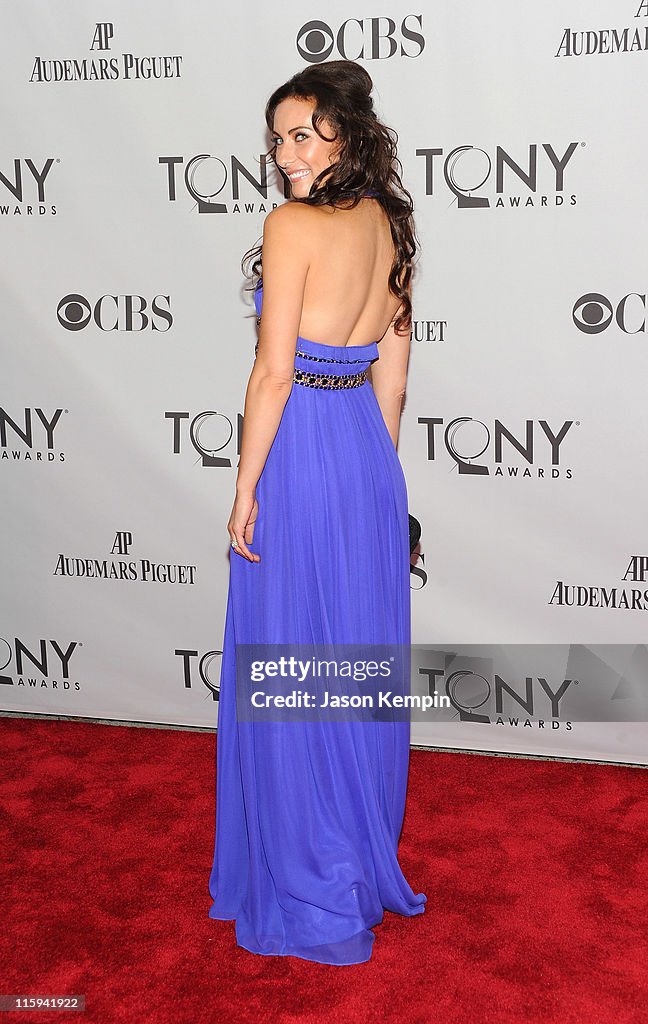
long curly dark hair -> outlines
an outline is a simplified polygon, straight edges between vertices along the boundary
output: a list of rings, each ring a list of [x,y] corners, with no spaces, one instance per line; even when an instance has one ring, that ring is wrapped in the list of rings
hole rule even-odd
[[[306,67],[273,92],[266,104],[265,121],[272,134],[276,108],[283,100],[294,97],[315,102],[312,119],[314,129],[327,143],[332,141],[320,131],[319,124],[325,118],[335,131],[338,159],[313,180],[308,196],[291,200],[309,205],[329,205],[354,208],[367,191],[372,191],[388,216],[395,248],[395,255],[388,281],[391,292],[401,300],[400,312],[393,322],[396,333],[405,334],[411,330],[411,302],[408,291],[418,244],[414,222],[412,197],[401,182],[402,165],[396,154],[398,138],[396,131],[380,122],[374,110],[371,94],[374,83],[365,68],[352,60],[334,60]],[[241,264],[246,277],[246,264],[252,261],[253,288],[262,273],[262,245],[257,245],[244,254]],[[274,144],[265,155],[274,160],[277,148]]]

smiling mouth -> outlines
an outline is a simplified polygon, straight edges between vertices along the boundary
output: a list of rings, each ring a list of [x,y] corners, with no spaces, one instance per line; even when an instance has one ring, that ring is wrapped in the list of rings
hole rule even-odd
[[[299,170],[301,171],[291,173],[288,175],[291,182],[299,180],[307,175],[311,172],[307,170]]]

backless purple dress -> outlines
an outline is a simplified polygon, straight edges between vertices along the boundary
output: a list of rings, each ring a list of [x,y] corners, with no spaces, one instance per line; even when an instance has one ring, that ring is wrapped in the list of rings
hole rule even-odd
[[[424,912],[426,895],[413,892],[398,863],[397,846],[404,816],[410,748],[410,720],[388,721],[255,722],[238,720],[235,691],[236,645],[258,643],[335,644],[410,644],[410,609],[408,501],[404,473],[366,371],[379,356],[378,343],[340,347],[297,338],[294,382],[256,490],[259,508],[251,550],[261,555],[260,563],[252,563],[230,549],[230,571],[221,670],[217,736],[215,853],[209,882],[211,919],[236,920],[236,943],[252,952],[267,955],[290,955],[327,964],[353,964],[368,961],[384,909],[409,917]],[[261,315],[263,289],[258,285],[255,295],[256,314]]]

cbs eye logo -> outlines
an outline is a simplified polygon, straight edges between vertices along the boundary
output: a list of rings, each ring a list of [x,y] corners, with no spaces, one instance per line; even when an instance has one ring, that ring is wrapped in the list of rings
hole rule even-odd
[[[572,310],[572,318],[575,325],[582,333],[592,335],[600,334],[608,328],[614,319],[619,328],[626,334],[645,333],[645,316],[646,296],[635,293],[628,293],[617,304],[615,308],[607,297],[600,293],[587,293],[577,299]],[[639,326],[631,327],[630,323],[639,321]]]
[[[422,29],[422,16],[410,14],[404,17],[399,28],[395,20],[388,17],[375,17],[363,19],[349,19],[342,23],[336,33],[326,22],[318,20],[309,21],[300,28],[297,35],[296,46],[301,57],[309,63],[318,63],[328,60],[334,50],[344,60],[372,59],[389,59],[394,56],[419,57],[425,46],[424,35],[412,27],[413,22]],[[406,49],[404,41],[411,47]]]
[[[146,330],[167,332],[172,325],[173,318],[169,308],[170,296],[156,295],[149,301],[144,297],[137,295],[103,295],[92,303],[83,295],[71,293],[60,299],[57,308],[58,323],[68,331],[75,332],[83,330],[92,322],[102,331],[142,332]]]

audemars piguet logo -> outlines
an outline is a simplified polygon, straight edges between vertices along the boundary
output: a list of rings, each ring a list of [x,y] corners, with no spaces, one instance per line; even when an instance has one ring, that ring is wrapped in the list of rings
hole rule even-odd
[[[604,56],[606,61],[610,60],[610,55],[646,52],[648,48],[648,22],[644,21],[631,26],[615,27],[606,26],[584,27],[573,28],[567,27],[563,29],[555,56],[560,57],[577,57]],[[631,16],[635,19],[648,18],[648,0],[641,0],[633,10]],[[609,10],[614,10],[612,4]]]
[[[446,342],[446,332],[448,320],[422,320],[412,319],[412,326],[410,334],[410,340],[415,343],[426,344],[441,344]]]
[[[139,55],[132,52],[123,52],[117,55],[110,54],[115,33],[114,22],[98,22],[94,27],[88,48],[93,56],[35,56],[28,82],[42,84],[92,82],[109,82],[119,80],[138,81],[165,80],[181,77],[183,59],[181,55]]]
[[[75,555],[68,553],[58,553],[53,575],[58,577],[109,580],[121,583],[136,583],[191,586],[196,583],[197,565],[182,563],[158,557],[131,557],[131,549],[134,545],[133,533],[121,530],[116,532],[108,555],[97,556],[87,554]]]
[[[593,608],[597,609],[645,613],[648,609],[648,555],[633,554],[629,559],[619,583],[605,584],[585,577],[580,580],[556,580],[548,602],[551,606],[565,608]],[[645,631],[647,626],[643,625],[640,630]]]

